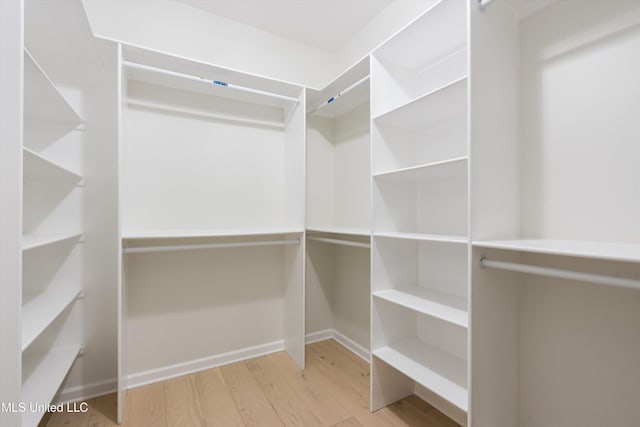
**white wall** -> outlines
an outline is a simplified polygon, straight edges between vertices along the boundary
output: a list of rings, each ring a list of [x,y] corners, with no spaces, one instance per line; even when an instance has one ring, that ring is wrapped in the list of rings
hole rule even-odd
[[[521,24],[522,114],[522,188],[523,235],[529,237],[626,242],[635,243],[640,242],[640,229],[635,226],[640,215],[640,188],[638,184],[637,160],[640,156],[640,122],[636,119],[640,107],[640,57],[630,53],[640,51],[640,6],[639,2],[618,1],[614,2],[587,2],[578,8],[573,2],[561,2],[544,12],[533,16]]]
[[[283,339],[283,294],[284,288],[283,247],[259,247],[127,255],[127,317],[128,324],[127,363],[129,375],[186,362]]]

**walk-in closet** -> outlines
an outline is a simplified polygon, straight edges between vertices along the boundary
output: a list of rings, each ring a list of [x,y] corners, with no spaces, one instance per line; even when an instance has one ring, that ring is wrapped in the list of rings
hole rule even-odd
[[[149,0],[1,0],[0,13],[0,427],[93,426],[235,426],[623,427],[639,425],[640,353],[640,168],[640,2],[633,0],[417,0],[303,1]]]

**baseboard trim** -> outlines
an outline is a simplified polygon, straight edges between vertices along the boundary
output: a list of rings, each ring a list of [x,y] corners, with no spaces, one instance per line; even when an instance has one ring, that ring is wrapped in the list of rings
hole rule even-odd
[[[83,401],[116,392],[117,390],[117,378],[110,379],[77,386],[63,388],[57,399],[57,403],[63,403]]]
[[[305,344],[310,344],[328,339],[333,339],[364,360],[368,363],[370,363],[370,351],[365,348],[342,333],[334,329],[327,329],[307,334]]]
[[[213,368],[232,363],[241,361],[284,350],[284,340],[272,342],[190,361],[132,374],[127,377],[128,388],[133,388],[204,370]],[[84,385],[64,388],[58,396],[57,402],[77,402],[117,392],[117,379],[114,378]],[[335,329],[327,329],[307,334],[305,342],[309,344],[329,339],[333,339],[364,360],[370,363],[370,352],[362,346]]]
[[[336,330],[334,330],[334,339],[348,349],[353,353],[361,358],[368,363],[370,363],[370,351],[358,343],[347,337],[347,336]]]
[[[326,329],[319,331],[315,332],[306,334],[305,344],[311,344],[316,342],[323,341],[329,339],[333,339],[335,330],[331,329]]]
[[[284,340],[276,341],[216,355],[176,364],[164,367],[131,374],[127,378],[128,388],[130,389],[184,375],[209,369],[228,364],[245,360],[264,355],[284,350]]]

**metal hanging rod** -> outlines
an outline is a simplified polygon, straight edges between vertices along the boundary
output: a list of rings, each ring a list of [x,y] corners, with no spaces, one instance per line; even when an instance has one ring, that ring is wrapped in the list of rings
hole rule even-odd
[[[480,265],[483,267],[524,273],[580,281],[609,286],[621,287],[631,289],[640,290],[640,280],[588,273],[579,272],[568,270],[536,266],[517,263],[490,260],[483,256],[480,260]]]
[[[481,10],[485,10],[487,6],[495,0],[477,0],[480,8]]]
[[[355,88],[361,84],[369,80],[370,76],[368,75],[361,79],[346,88],[322,103],[306,113],[308,115],[312,114],[322,108],[332,103],[339,98]]]
[[[151,66],[126,61],[122,61],[123,66],[130,68],[137,69],[187,80],[209,83],[216,86],[232,89],[239,91],[248,92],[296,103],[300,102],[298,98],[292,97],[271,92],[264,91],[217,80],[212,80],[197,76],[182,73]]]
[[[312,240],[322,242],[334,244],[348,246],[364,248],[370,248],[370,243],[356,242],[347,240],[327,238],[315,236],[307,236],[307,240]]]
[[[161,252],[180,251],[193,250],[216,249],[246,247],[285,245],[298,244],[300,243],[300,239],[286,239],[282,240],[260,241],[235,242],[203,244],[183,245],[165,245],[161,246],[133,247],[123,248],[123,254],[136,253],[146,253]]]

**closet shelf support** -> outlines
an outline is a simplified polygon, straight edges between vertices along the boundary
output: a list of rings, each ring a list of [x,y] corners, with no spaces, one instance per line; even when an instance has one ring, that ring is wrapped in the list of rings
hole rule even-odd
[[[158,246],[136,247],[127,247],[123,248],[123,254],[138,253],[166,252],[175,251],[198,250],[248,247],[269,246],[299,244],[301,239],[284,239],[282,240],[258,241],[235,242],[187,245],[168,245]]]
[[[490,260],[483,256],[479,262],[482,267],[504,270],[523,273],[564,279],[573,280],[609,286],[619,287],[637,290],[640,290],[640,280],[631,279],[598,274],[578,272],[576,271],[552,268],[524,264],[509,262]]]

